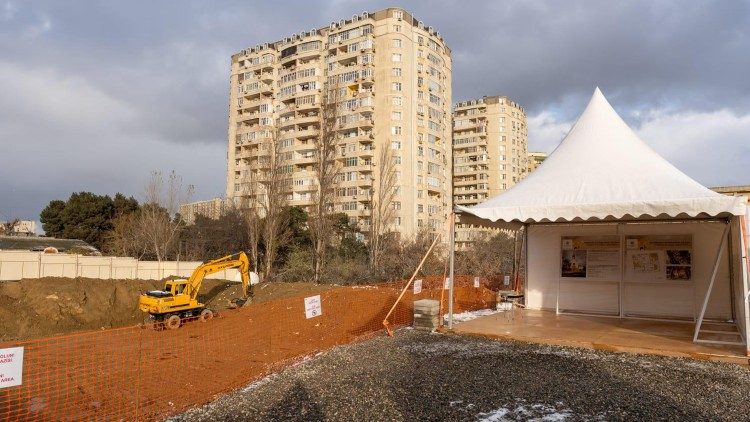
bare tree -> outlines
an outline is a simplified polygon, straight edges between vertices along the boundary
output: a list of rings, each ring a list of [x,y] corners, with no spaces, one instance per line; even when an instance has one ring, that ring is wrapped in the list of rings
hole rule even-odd
[[[283,141],[280,137],[280,131],[275,129],[267,140],[261,143],[261,149],[258,163],[265,169],[264,176],[260,182],[263,189],[260,203],[263,216],[262,233],[265,248],[264,261],[264,276],[268,278],[272,277],[279,246],[285,242],[287,236],[286,229],[284,208],[288,205],[287,195],[291,175],[283,163],[282,156],[282,145]]]
[[[143,258],[146,254],[149,247],[139,227],[139,214],[137,212],[120,215],[114,218],[112,222],[112,229],[105,235],[105,242],[106,252],[111,255],[120,256],[127,256],[139,259]]]
[[[385,246],[389,232],[395,216],[395,210],[393,207],[393,200],[396,194],[396,171],[390,146],[386,144],[381,146],[381,150],[378,156],[376,182],[373,187],[373,194],[371,204],[371,216],[369,237],[370,261],[370,265],[374,270],[378,266],[381,254]]]
[[[189,186],[183,192],[182,178],[172,171],[168,177],[165,185],[164,177],[160,171],[153,171],[146,185],[144,191],[144,203],[140,211],[138,221],[138,230],[159,262],[167,258],[173,247],[180,231],[184,225],[184,222],[177,212],[181,202],[186,202],[192,193],[193,187]]]
[[[13,235],[17,225],[19,224],[20,220],[20,219],[15,218],[17,219],[11,219],[7,221],[0,223],[0,234],[5,235],[11,236]]]
[[[335,83],[329,88],[324,89],[321,101],[321,108],[319,114],[319,134],[315,141],[315,159],[314,168],[316,188],[313,207],[310,216],[310,232],[314,248],[313,255],[314,281],[320,284],[323,266],[326,258],[326,251],[333,234],[333,225],[332,216],[334,212],[333,204],[335,195],[335,187],[339,166],[336,161],[336,154],[338,138],[337,129],[339,110],[345,104],[339,104],[339,84]]]
[[[251,168],[244,177],[245,187],[245,191],[247,195],[247,200],[239,205],[245,219],[246,232],[249,246],[250,246],[250,258],[252,267],[256,272],[259,265],[259,254],[260,244],[262,237],[262,220],[260,198],[261,192],[259,180],[255,173],[256,169]]]

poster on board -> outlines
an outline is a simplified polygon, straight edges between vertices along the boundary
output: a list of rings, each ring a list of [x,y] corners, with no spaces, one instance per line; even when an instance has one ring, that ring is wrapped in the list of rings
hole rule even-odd
[[[621,263],[620,241],[618,236],[580,236],[576,237],[563,237],[561,244],[561,278],[579,278],[595,280],[615,280],[619,278]]]
[[[657,281],[692,281],[692,237],[688,235],[650,235],[648,236],[631,236],[626,239],[627,248],[626,257],[626,276],[629,281],[642,281],[646,282]]]

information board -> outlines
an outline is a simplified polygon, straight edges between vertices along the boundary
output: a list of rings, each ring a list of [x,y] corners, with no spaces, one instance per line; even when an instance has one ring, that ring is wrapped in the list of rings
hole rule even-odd
[[[305,306],[305,310],[306,318],[308,319],[322,315],[322,311],[321,298],[319,294],[315,296],[307,297],[304,300]]]
[[[626,277],[631,281],[692,281],[692,237],[688,235],[650,235],[648,236],[629,236],[626,240],[627,249],[626,256]]]
[[[0,389],[22,385],[24,347],[0,348]]]
[[[563,237],[561,243],[561,278],[574,278],[598,280],[618,280],[620,276],[621,266],[620,236],[580,236],[576,237]]]
[[[413,288],[413,294],[416,294],[414,295],[421,293],[422,289],[422,279],[418,279],[414,281]]]

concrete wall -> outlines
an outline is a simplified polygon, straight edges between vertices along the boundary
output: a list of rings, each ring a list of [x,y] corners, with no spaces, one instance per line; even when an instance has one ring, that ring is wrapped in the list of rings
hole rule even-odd
[[[47,277],[64,277],[68,278],[81,277],[104,279],[160,279],[170,276],[188,277],[201,262],[193,261],[182,262],[178,261],[140,261],[132,258],[122,257],[101,257],[61,254],[46,254],[39,252],[11,251],[0,251],[0,281],[14,280]],[[239,280],[239,272],[235,269],[229,269],[206,277],[216,279]]]
[[[526,301],[529,308],[555,310],[558,287],[560,287],[560,310],[601,313],[617,315],[622,305],[625,315],[691,318],[696,317],[705,295],[724,228],[724,223],[701,222],[697,223],[671,224],[569,225],[533,225],[529,228],[528,247],[528,257],[529,269]],[[560,278],[561,237],[573,236],[619,235],[622,239],[630,235],[677,235],[692,235],[693,257],[693,276],[691,282],[636,282],[623,273],[618,279],[593,281]],[[706,313],[707,318],[727,319],[731,317],[730,269],[729,257],[726,252],[722,258],[714,289]]]

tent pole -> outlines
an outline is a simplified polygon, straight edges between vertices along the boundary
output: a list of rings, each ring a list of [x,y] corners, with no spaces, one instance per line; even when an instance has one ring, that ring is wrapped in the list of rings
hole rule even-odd
[[[530,226],[529,224],[524,224],[523,228],[524,234],[524,247],[522,251],[524,262],[524,280],[523,278],[524,286],[524,305],[528,304],[528,287],[529,283],[528,281],[529,277],[528,254],[528,234]]]
[[[745,216],[740,216],[740,241],[741,271],[742,275],[741,279],[742,285],[743,300],[742,301],[743,305],[741,318],[743,319],[745,345],[746,347],[746,356],[750,356],[750,309],[748,301],[750,293],[748,284],[750,283],[750,263],[748,255],[750,248],[750,237],[748,232],[750,229]],[[747,215],[750,216],[750,208]]]
[[[453,310],[454,288],[454,266],[455,244],[455,220],[456,214],[453,212],[450,219],[451,223],[449,240],[450,246],[449,277],[450,281],[449,288],[449,296],[448,311],[449,315],[448,322],[448,329],[453,329]]]
[[[693,340],[695,342],[697,341],[700,329],[703,321],[710,296],[719,268],[722,256],[727,246],[728,240],[727,238],[730,225],[727,221],[721,239],[721,243],[716,258],[711,277],[703,302],[699,317],[696,323]]]

